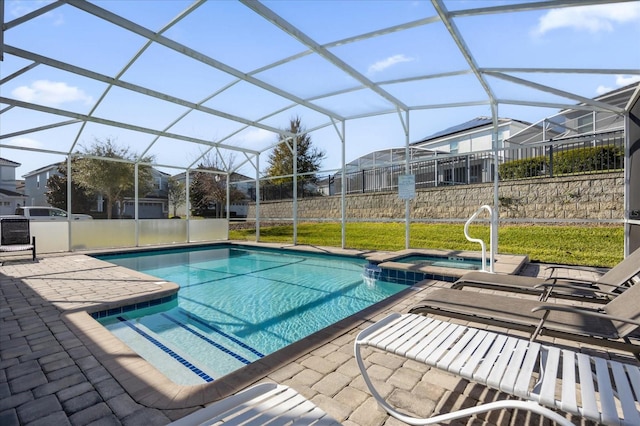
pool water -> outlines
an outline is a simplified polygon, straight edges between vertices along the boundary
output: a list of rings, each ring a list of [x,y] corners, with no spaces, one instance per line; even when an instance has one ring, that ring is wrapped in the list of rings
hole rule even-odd
[[[482,261],[478,259],[473,259],[451,256],[447,257],[422,255],[409,255],[402,257],[393,259],[393,262],[408,263],[419,265],[426,265],[469,270],[478,270],[482,269]]]
[[[214,380],[259,359],[407,288],[406,284],[378,281],[363,280],[363,269],[367,262],[363,259],[329,255],[301,254],[291,251],[274,251],[224,247],[218,248],[148,252],[136,254],[97,256],[104,260],[180,284],[177,301],[143,310],[137,310],[99,319],[105,327],[178,384],[196,384]]]

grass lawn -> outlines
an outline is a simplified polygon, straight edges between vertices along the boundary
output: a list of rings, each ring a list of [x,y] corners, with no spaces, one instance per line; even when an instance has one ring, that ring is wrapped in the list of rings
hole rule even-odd
[[[526,254],[534,262],[611,267],[623,260],[623,226],[575,226],[519,225],[501,225],[499,229],[499,253],[510,254]],[[386,250],[401,250],[405,248],[405,229],[402,223],[347,223],[346,228],[346,247],[355,249]],[[410,247],[458,250],[480,250],[479,244],[467,241],[463,234],[464,224],[412,224],[410,231]],[[341,228],[339,223],[299,223],[298,228],[298,244],[341,247]],[[293,225],[260,227],[260,242],[293,243]],[[255,241],[255,229],[230,230],[228,239]],[[489,249],[489,226],[473,225],[469,228],[471,237],[484,239]]]

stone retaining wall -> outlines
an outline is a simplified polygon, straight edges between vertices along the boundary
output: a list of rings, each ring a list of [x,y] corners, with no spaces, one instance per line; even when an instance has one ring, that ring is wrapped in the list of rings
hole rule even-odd
[[[518,180],[501,182],[499,187],[500,217],[504,219],[587,219],[616,220],[624,218],[624,199],[623,172],[594,174],[568,177]],[[454,186],[444,186],[417,190],[415,199],[410,202],[412,219],[467,219],[483,204],[493,205],[493,183]],[[352,219],[405,219],[405,202],[399,199],[396,191],[364,194],[351,194],[346,197],[347,218]],[[298,218],[302,220],[341,219],[341,196],[326,196],[298,199]],[[293,217],[292,201],[260,202],[260,220],[289,219]],[[255,218],[255,204],[250,204],[248,218]]]

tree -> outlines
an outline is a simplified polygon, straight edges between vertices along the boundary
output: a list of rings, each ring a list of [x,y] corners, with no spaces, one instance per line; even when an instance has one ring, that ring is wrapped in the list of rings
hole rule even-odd
[[[135,154],[129,152],[129,148],[118,147],[112,139],[108,138],[103,141],[96,139],[89,148],[84,148],[84,157],[78,158],[75,178],[80,185],[89,190],[103,195],[107,201],[107,218],[111,219],[114,205],[119,204],[118,216],[120,217],[123,210],[125,196],[133,197],[135,185],[135,161],[146,163],[153,161],[153,157],[138,158]],[[138,196],[143,196],[152,190],[152,171],[150,166],[139,165],[138,170]]]
[[[193,173],[190,188],[190,198],[192,209],[192,213],[197,216],[211,216],[211,206],[215,206],[215,217],[222,217],[223,206],[226,206],[227,193],[226,186],[226,176],[220,173],[224,168],[232,169],[234,158],[231,154],[228,158],[226,162],[217,156],[213,158],[208,155],[204,155],[198,165],[198,169],[207,171],[200,171]],[[233,187],[231,187],[229,192],[230,196],[230,204],[245,199],[245,195],[240,191]]]
[[[55,174],[49,177],[47,181],[47,186],[48,190],[46,194],[47,200],[50,205],[64,210],[69,211],[67,207],[67,184],[68,180],[67,173],[67,161],[59,163],[57,170],[59,174]],[[71,201],[73,213],[89,213],[96,200],[95,194],[78,184],[76,180],[72,178],[71,187]],[[71,158],[72,176],[77,165],[78,158]]]
[[[276,177],[271,181],[278,184],[290,182],[294,179],[290,177],[284,178],[278,178],[278,176],[293,175],[293,167],[294,161],[292,149],[294,142],[297,146],[297,174],[317,172],[320,168],[322,161],[326,156],[325,152],[313,146],[310,136],[306,133],[304,128],[301,123],[301,118],[297,116],[290,119],[289,128],[285,130],[296,135],[293,140],[286,141],[287,135],[279,135],[279,139],[280,143],[272,150],[267,160],[269,165],[266,170],[266,175],[270,177]],[[307,175],[302,180],[315,182],[316,177]]]
[[[186,200],[186,185],[182,182],[171,176],[168,180],[168,200],[169,204],[173,206],[173,217],[177,217],[177,209],[181,206],[185,204]]]

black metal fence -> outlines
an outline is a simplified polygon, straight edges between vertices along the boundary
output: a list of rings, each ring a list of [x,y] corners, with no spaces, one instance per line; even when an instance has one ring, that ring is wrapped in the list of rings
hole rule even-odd
[[[498,156],[498,171],[501,180],[509,180],[526,178],[564,176],[572,174],[586,174],[607,171],[621,170],[624,166],[624,131],[617,131],[598,135],[597,139],[591,136],[532,147],[520,147],[500,150]],[[408,173],[415,176],[416,188],[424,188],[451,185],[461,185],[488,182],[495,180],[495,154],[491,152],[480,152],[452,156],[448,155],[410,163]],[[393,191],[397,190],[398,176],[407,174],[405,164],[358,171],[345,174],[346,193],[359,193]],[[341,194],[341,174],[335,174],[331,179],[330,195]]]
[[[268,201],[290,199],[294,199],[294,189],[292,181],[279,184],[275,184],[268,181],[261,181],[260,190],[260,201]],[[324,195],[318,189],[318,185],[314,179],[299,179],[297,182],[297,198],[304,198],[315,197]]]
[[[624,168],[624,132],[620,130],[611,132],[585,136],[528,147],[513,147],[500,150],[498,154],[498,171],[501,180],[509,180],[540,177],[564,176],[574,174],[587,174],[618,170]],[[494,181],[496,156],[493,152],[477,152],[457,155],[442,155],[410,163],[408,174],[405,164],[378,167],[345,173],[345,190],[347,194],[396,191],[398,186],[398,177],[407,174],[415,175],[416,189],[452,185],[462,185]],[[342,190],[342,174],[338,172],[334,174],[298,180],[297,198],[304,198],[340,194]],[[293,199],[293,186],[291,182],[278,185],[265,181],[261,181],[260,192],[261,201]]]

